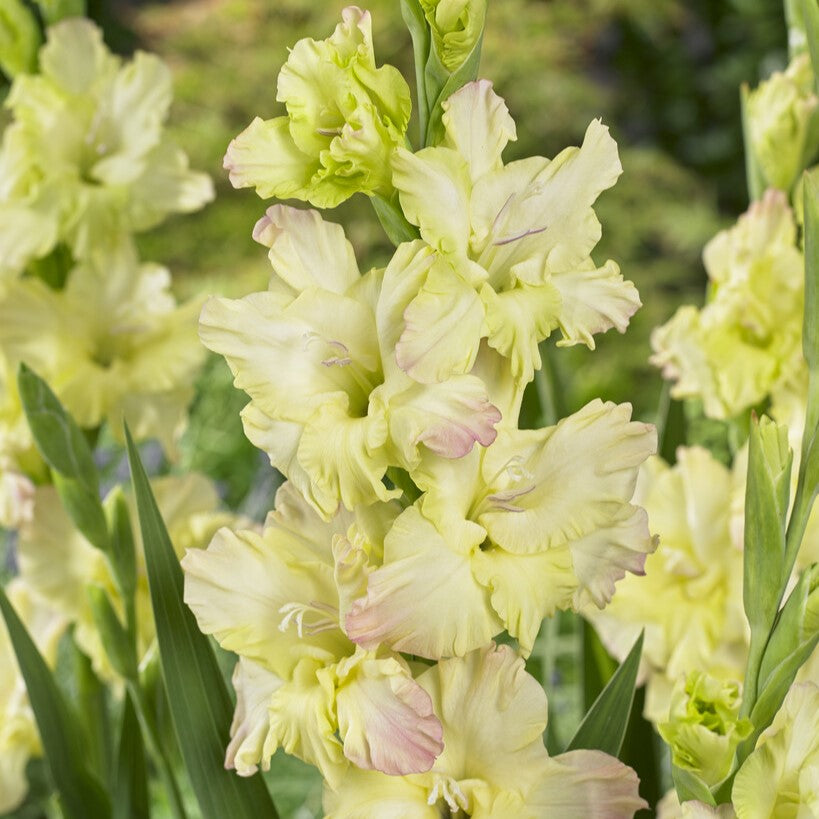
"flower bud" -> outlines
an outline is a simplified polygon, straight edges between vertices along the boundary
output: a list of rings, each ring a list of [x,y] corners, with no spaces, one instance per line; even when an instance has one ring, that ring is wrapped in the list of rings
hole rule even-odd
[[[430,27],[434,49],[444,67],[451,73],[455,73],[467,59],[477,44],[483,30],[486,12],[486,0],[420,0]]]
[[[411,108],[410,90],[399,71],[388,65],[376,68],[369,12],[349,6],[332,36],[322,42],[307,38],[296,43],[279,75],[277,99],[285,104],[287,115],[264,121],[257,117],[229,146],[224,163],[234,187],[255,187],[260,197],[297,198],[320,207],[334,207],[357,192],[390,196],[392,192],[390,157],[396,146],[403,145]]]
[[[785,72],[776,72],[748,95],[747,104],[748,128],[752,150],[768,187],[789,191],[796,181],[801,171],[819,149],[819,129],[817,125],[817,108],[819,100],[814,91],[814,77],[808,54],[802,54],[792,61]]]
[[[659,726],[659,732],[671,748],[674,765],[693,772],[709,786],[717,785],[730,773],[737,745],[751,733],[752,726],[749,720],[738,717],[741,702],[740,685],[733,681],[724,682],[701,672],[692,672],[678,682],[672,694],[669,721]]]

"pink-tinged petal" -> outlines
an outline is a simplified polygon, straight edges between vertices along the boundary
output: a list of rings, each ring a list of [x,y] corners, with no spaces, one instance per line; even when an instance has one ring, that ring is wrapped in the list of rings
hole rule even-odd
[[[406,379],[408,387],[388,398],[386,392],[392,384],[386,384],[380,395],[373,398],[387,402],[385,413],[388,419],[391,440],[403,459],[403,468],[412,469],[417,468],[421,455],[418,448],[421,444],[442,457],[452,459],[461,458],[471,451],[475,442],[487,447],[494,441],[497,433],[495,427],[501,419],[501,412],[489,401],[484,384],[475,376],[458,376],[440,384],[425,385],[415,384]]]
[[[235,770],[239,776],[251,776],[257,771],[260,763],[264,770],[269,770],[269,757],[264,756],[264,745],[269,729],[269,721],[268,710],[273,693],[283,684],[281,678],[259,665],[241,657],[234,670],[232,682],[237,698],[235,711],[230,730],[231,740],[226,750],[225,769]]]
[[[345,756],[360,768],[377,770],[396,776],[428,771],[443,749],[443,729],[433,710],[430,695],[412,679],[406,667],[393,658],[379,660],[360,654],[339,664],[338,672],[341,680],[336,699],[340,735],[343,739]]]
[[[386,539],[384,565],[369,576],[367,595],[354,602],[345,621],[345,630],[349,638],[365,648],[374,648],[382,643],[396,649],[432,659],[448,656],[460,656],[488,642],[502,627],[490,605],[488,592],[478,584],[472,573],[470,554],[478,545],[468,548],[449,543],[414,505],[404,511],[395,522]]]
[[[615,758],[599,751],[580,750],[567,753],[549,759],[545,765],[540,782],[527,800],[527,805],[538,809],[537,816],[558,816],[562,819],[632,819],[636,811],[649,806],[638,794],[639,781],[635,772]]]
[[[361,277],[352,246],[346,238],[342,227],[335,223],[325,221],[317,211],[293,208],[285,205],[273,205],[256,224],[253,233],[254,240],[270,249],[269,257],[275,273],[296,290],[300,292],[309,287],[319,287],[342,295]]]

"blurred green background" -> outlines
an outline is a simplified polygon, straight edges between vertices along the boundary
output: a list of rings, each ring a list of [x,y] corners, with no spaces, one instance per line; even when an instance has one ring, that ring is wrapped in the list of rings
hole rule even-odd
[[[780,0],[490,0],[481,75],[492,80],[517,120],[519,139],[507,149],[507,159],[534,154],[552,156],[567,145],[578,144],[591,118],[602,117],[620,145],[624,173],[616,187],[602,196],[597,209],[604,228],[596,259],[614,258],[638,287],[644,304],[624,337],[612,332],[601,338],[595,353],[580,348],[552,350],[560,410],[572,411],[594,396],[634,403],[636,416],[652,421],[662,384],[648,361],[650,329],[668,318],[680,302],[701,302],[705,277],[701,262],[702,245],[746,207],[738,90],[742,82],[753,84],[786,62],[786,34]],[[328,37],[344,4],[339,0],[167,0],[163,2],[122,2],[95,0],[90,11],[104,25],[110,45],[123,53],[141,47],[158,53],[170,63],[176,78],[172,128],[196,167],[208,170],[217,182],[217,201],[198,215],[175,218],[140,239],[144,255],[171,267],[181,295],[203,291],[236,296],[264,287],[269,270],[264,249],[251,240],[251,229],[267,205],[250,190],[233,191],[221,166],[226,144],[257,115],[267,118],[281,112],[275,98],[277,74],[290,46],[302,36]],[[220,481],[229,503],[252,512],[267,506],[274,485],[263,457],[244,440],[237,415],[245,397],[232,389],[225,364],[213,358],[204,373],[183,449],[185,466],[203,470]],[[385,263],[390,251],[365,197],[357,197],[328,216],[344,224],[363,267]],[[411,83],[411,47],[396,0],[371,0],[377,60],[398,65]]]

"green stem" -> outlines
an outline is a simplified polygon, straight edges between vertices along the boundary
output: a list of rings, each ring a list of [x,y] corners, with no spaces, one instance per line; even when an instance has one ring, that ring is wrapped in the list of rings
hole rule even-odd
[[[419,148],[424,148],[429,116],[429,108],[426,90],[425,73],[426,64],[429,53],[431,36],[423,10],[417,0],[402,0],[401,5],[402,15],[410,31],[413,47],[416,89],[416,98],[419,121]]]
[[[172,765],[165,748],[158,735],[142,690],[136,680],[128,680],[126,684],[127,690],[139,722],[145,744],[162,780],[168,795],[173,816],[177,819],[186,819],[186,813],[180,790],[174,774]]]
[[[739,717],[748,717],[756,702],[758,691],[758,678],[762,660],[772,631],[772,626],[763,637],[763,632],[758,630],[752,630],[743,688],[743,697]]]

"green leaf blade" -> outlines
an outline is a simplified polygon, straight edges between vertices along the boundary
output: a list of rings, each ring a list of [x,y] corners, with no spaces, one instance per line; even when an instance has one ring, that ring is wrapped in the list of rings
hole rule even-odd
[[[124,697],[114,790],[114,810],[113,819],[148,819],[150,812],[148,788],[147,767],[145,761],[145,749],[137,716],[129,695]]]
[[[260,775],[242,778],[224,768],[224,750],[227,744],[232,716],[231,702],[208,638],[200,632],[192,613],[183,602],[183,575],[132,438],[126,426],[126,441],[146,559],[151,597],[154,610],[161,665],[171,713],[180,748],[196,796],[205,819],[255,819],[259,817],[278,817],[275,808]]]
[[[36,446],[49,466],[66,477],[77,481],[93,494],[98,494],[98,478],[91,451],[81,429],[65,410],[45,381],[24,364],[20,364],[18,375],[18,386],[20,397]]]
[[[100,783],[84,765],[85,755],[80,737],[84,736],[81,727],[77,725],[46,663],[3,590],[0,586],[0,606],[26,687],[52,777],[59,794],[62,808],[67,819],[109,819],[111,815],[110,802]]]
[[[614,756],[618,756],[622,747],[632,707],[644,636],[642,632],[623,662],[614,673],[587,713],[567,747],[567,751],[582,749],[599,750]]]

